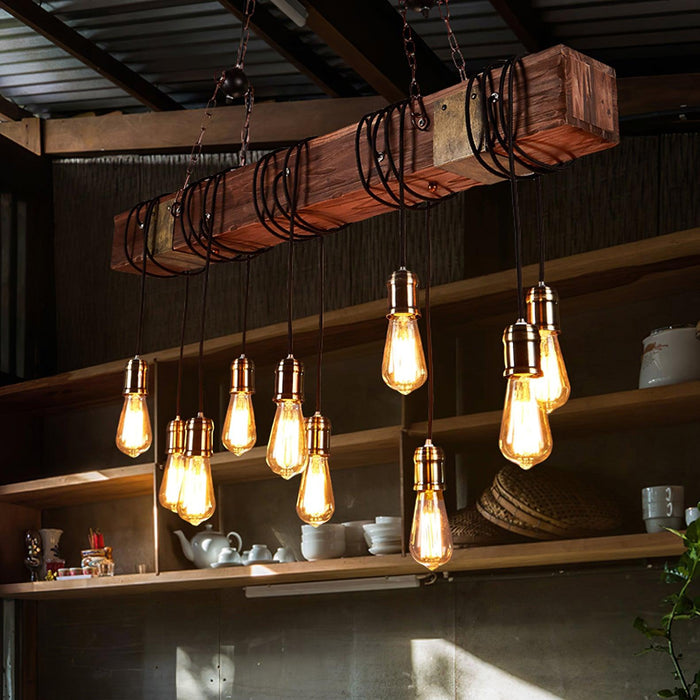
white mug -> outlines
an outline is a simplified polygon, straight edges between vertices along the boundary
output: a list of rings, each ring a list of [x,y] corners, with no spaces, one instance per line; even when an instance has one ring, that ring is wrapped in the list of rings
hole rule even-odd
[[[682,518],[684,511],[684,486],[654,486],[642,488],[642,514],[644,519],[669,517]]]

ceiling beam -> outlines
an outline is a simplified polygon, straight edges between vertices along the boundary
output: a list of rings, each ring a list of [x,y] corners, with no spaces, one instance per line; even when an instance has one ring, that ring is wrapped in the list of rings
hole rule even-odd
[[[62,155],[141,152],[161,153],[166,152],[189,152],[200,127],[205,109],[171,112],[132,114],[108,114],[104,116],[41,120],[34,118],[16,122],[0,123],[0,135],[35,152],[36,142],[43,143],[43,154],[57,156]],[[368,97],[325,99],[280,103],[260,103],[255,106],[251,126],[251,143],[257,147],[290,144],[305,138],[328,133],[358,121],[363,115],[382,108],[387,103],[381,96]],[[244,117],[244,108],[240,106],[222,106],[215,109],[207,128],[204,144],[207,149],[229,150],[240,146],[240,127]],[[43,139],[29,138],[39,132],[39,125],[43,126]]]
[[[334,97],[351,97],[359,94],[351,82],[332,68],[297,36],[293,31],[286,28],[262,3],[258,2],[250,22],[250,29],[271,48],[281,55],[301,72],[306,75],[328,95]],[[241,21],[244,19],[246,0],[219,0],[220,4]]]
[[[555,43],[551,36],[549,31],[539,16],[530,0],[490,0],[490,3],[529,53],[540,51]]]
[[[102,49],[31,0],[0,0],[0,8],[11,14],[17,19],[107,79],[151,109],[158,111],[165,110],[181,109],[180,105],[170,97]]]
[[[304,0],[308,13],[306,25],[315,33],[373,88],[391,103],[407,97],[410,78],[402,37],[402,21],[400,15],[387,0],[354,0],[350,2],[338,0]],[[452,72],[414,31],[418,80],[425,95],[456,83],[456,77]]]
[[[25,118],[33,117],[32,113],[0,95],[0,121],[16,121]]]

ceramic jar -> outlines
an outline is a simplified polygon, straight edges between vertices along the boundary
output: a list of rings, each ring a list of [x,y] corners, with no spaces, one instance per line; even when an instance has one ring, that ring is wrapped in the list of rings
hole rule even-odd
[[[687,324],[660,328],[653,331],[643,342],[643,351],[639,382],[639,389],[673,384],[700,379],[700,342],[695,324]]]

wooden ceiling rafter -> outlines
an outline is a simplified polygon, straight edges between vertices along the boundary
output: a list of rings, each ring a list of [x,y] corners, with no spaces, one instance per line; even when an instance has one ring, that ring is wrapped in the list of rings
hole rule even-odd
[[[489,0],[492,6],[527,50],[531,52],[541,51],[555,43],[549,31],[530,0]]]
[[[32,113],[13,102],[5,98],[0,95],[0,122],[5,121],[17,121],[26,118],[34,117]]]
[[[300,71],[307,76],[327,94],[333,97],[351,97],[357,95],[358,91],[351,82],[330,66],[292,31],[286,28],[265,6],[258,2],[250,22],[250,29],[271,48],[281,55]],[[244,19],[246,0],[219,0],[220,4],[240,21]]]
[[[68,53],[151,109],[157,111],[183,109],[176,101],[104,50],[31,0],[0,0],[0,7],[21,22],[43,36],[55,45]]]
[[[304,0],[308,13],[306,25],[318,36],[373,88],[391,103],[407,97],[410,78],[402,37],[402,21],[400,16],[387,0],[355,0],[351,3],[334,0]],[[431,93],[449,86],[455,82],[455,75],[414,31],[418,79],[424,93]]]

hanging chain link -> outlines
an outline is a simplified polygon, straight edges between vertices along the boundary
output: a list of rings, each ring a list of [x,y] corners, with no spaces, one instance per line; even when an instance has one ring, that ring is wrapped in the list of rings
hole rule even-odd
[[[249,27],[251,19],[255,10],[256,0],[247,0],[244,13],[244,18],[241,27],[241,32],[237,55],[236,66],[242,68],[244,67],[248,43],[250,35],[250,31]]]
[[[444,23],[447,31],[448,41],[450,48],[452,60],[459,74],[461,83],[467,81],[466,63],[465,59],[451,25],[451,19],[449,5],[449,0],[437,0],[440,16]]]
[[[416,47],[412,29],[407,19],[407,9],[406,0],[399,0],[399,6],[403,22],[402,35],[405,55],[408,63],[411,75],[409,90],[409,98],[411,110],[411,120],[415,128],[422,130],[428,130],[430,122],[425,108],[419,84],[416,75],[417,66]]]
[[[249,149],[250,121],[254,102],[254,91],[252,86],[249,86],[244,96],[245,104],[245,116],[243,125],[241,131],[241,148],[239,154],[239,167],[247,166],[247,161]]]
[[[202,153],[204,136],[216,105],[218,94],[225,80],[225,70],[218,78],[212,95],[206,105],[200,126],[200,131],[197,139],[192,147],[184,181],[177,193],[171,209],[171,213],[175,218],[181,214],[181,200],[184,190],[188,187],[195,167]],[[250,22],[256,6],[256,0],[247,0],[241,30],[237,54],[236,67],[243,70],[250,34]],[[242,167],[247,161],[249,142],[250,122],[254,99],[253,87],[249,85],[245,95],[245,113],[244,122],[241,132],[241,149],[239,157],[239,162]]]

